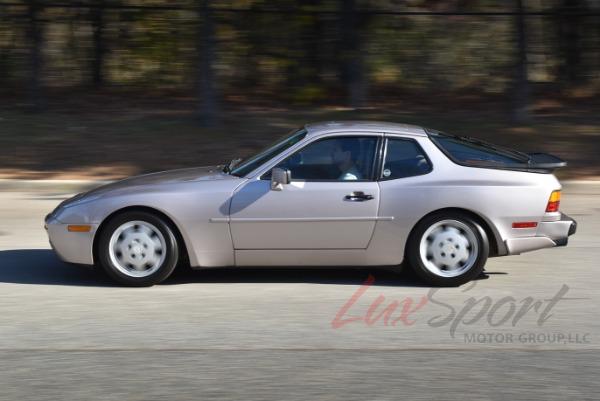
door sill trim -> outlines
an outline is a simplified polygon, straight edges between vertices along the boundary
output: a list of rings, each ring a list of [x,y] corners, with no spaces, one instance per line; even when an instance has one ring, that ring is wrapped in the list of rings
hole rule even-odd
[[[308,217],[288,218],[237,218],[233,217],[228,220],[219,218],[211,218],[210,222],[226,222],[239,223],[274,222],[330,222],[361,221],[394,221],[394,216],[382,216],[380,217],[332,217],[312,218]]]

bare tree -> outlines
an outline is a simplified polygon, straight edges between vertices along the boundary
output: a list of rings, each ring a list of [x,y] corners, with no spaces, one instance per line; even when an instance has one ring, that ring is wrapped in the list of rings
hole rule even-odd
[[[104,0],[96,0],[94,5],[91,9],[91,20],[93,36],[93,43],[92,72],[92,83],[95,88],[99,88],[103,86],[105,81],[104,70],[104,57],[106,50],[104,38],[105,16]]]
[[[361,50],[359,30],[360,21],[361,17],[358,12],[355,0],[341,0],[341,80],[347,92],[349,106],[355,108],[364,106],[366,99],[366,79],[363,55]]]
[[[215,56],[215,47],[214,16],[210,6],[210,0],[199,0],[198,12],[200,23],[197,39],[198,65],[197,69],[198,85],[198,115],[203,126],[211,126],[216,123],[219,109],[214,79],[215,77],[213,63]]]
[[[530,120],[529,105],[530,87],[529,89],[528,74],[527,45],[526,28],[523,4],[523,0],[516,0],[515,33],[516,31],[516,51],[515,74],[513,83],[514,87],[514,96],[513,117],[516,123],[524,123]]]
[[[290,23],[293,28],[288,31],[289,35],[287,44],[288,58],[288,65],[286,73],[287,87],[291,89],[300,88],[305,88],[309,86],[315,87],[321,85],[322,58],[321,49],[321,44],[323,40],[324,28],[321,20],[322,16],[317,12],[314,13],[292,17]],[[314,11],[318,9],[319,5],[319,0],[298,0],[296,3],[299,7]]]
[[[583,60],[584,48],[583,44],[586,25],[583,16],[588,9],[587,4],[585,0],[563,0],[558,10],[560,14],[557,25],[558,29],[559,74],[561,82],[565,84],[572,84],[581,82],[585,75],[583,65]]]
[[[39,18],[41,7],[37,0],[29,0],[28,9],[29,27],[28,31],[29,47],[29,71],[28,102],[33,112],[43,111],[44,105],[41,81],[42,65],[42,31],[41,22]]]

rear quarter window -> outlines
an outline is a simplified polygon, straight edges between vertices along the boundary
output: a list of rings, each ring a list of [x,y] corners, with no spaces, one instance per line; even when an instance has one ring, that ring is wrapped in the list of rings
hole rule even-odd
[[[388,138],[381,180],[390,180],[420,175],[429,173],[432,168],[430,163],[424,152],[421,148],[415,141],[408,139]]]

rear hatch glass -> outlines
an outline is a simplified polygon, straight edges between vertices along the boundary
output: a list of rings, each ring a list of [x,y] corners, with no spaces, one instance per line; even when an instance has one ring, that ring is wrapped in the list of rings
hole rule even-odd
[[[490,143],[486,141],[470,137],[458,136],[446,134],[438,131],[426,129],[431,139],[447,156],[457,164],[474,167],[494,168],[505,169],[530,171],[531,172],[550,172],[555,169],[567,165],[564,161],[555,156],[543,153],[526,153]]]

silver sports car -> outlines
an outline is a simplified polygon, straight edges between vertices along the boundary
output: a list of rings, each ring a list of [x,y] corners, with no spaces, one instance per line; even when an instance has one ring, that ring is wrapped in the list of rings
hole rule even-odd
[[[328,122],[307,125],[292,132],[248,160],[235,160],[224,166],[194,168],[149,174],[122,180],[76,196],[63,202],[46,217],[46,226],[52,247],[65,262],[99,266],[120,283],[135,286],[153,285],[166,279],[181,261],[197,269],[231,266],[399,266],[404,262],[429,284],[439,286],[460,285],[480,275],[488,257],[510,255],[545,248],[565,245],[576,229],[576,222],[559,211],[561,185],[551,172],[566,163],[550,154],[524,153],[473,138],[451,135],[416,126],[373,122]]]

